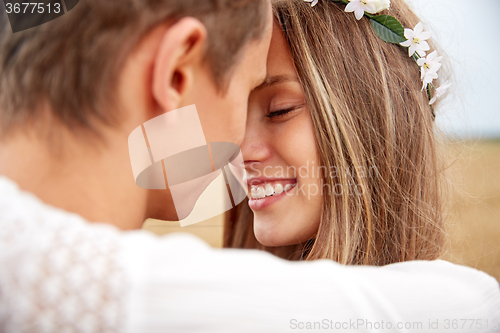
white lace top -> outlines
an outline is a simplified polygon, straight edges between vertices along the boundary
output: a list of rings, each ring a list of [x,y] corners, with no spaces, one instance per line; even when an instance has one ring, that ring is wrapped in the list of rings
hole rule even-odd
[[[483,272],[442,261],[418,261],[389,265],[384,267],[344,266],[326,260],[296,263],[288,262],[258,251],[212,249],[195,237],[182,234],[158,237],[144,231],[122,232],[110,226],[88,223],[78,216],[46,205],[32,195],[22,192],[8,179],[0,177],[0,332],[278,332],[294,332],[312,329],[366,332],[500,332],[497,321],[500,317],[500,290],[497,281]]]

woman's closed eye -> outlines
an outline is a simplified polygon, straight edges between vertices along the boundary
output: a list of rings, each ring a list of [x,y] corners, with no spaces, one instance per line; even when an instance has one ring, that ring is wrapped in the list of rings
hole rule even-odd
[[[267,115],[265,117],[269,118],[272,120],[280,120],[286,118],[291,115],[295,113],[305,106],[304,104],[300,105],[299,105],[271,112]]]

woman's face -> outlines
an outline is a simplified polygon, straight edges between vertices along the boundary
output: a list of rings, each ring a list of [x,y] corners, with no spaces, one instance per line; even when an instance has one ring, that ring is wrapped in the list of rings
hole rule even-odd
[[[254,213],[254,231],[258,241],[267,246],[281,246],[301,243],[313,237],[318,229],[322,206],[321,178],[319,172],[319,161],[312,121],[302,88],[295,70],[289,47],[279,26],[275,26],[267,62],[268,76],[265,83],[255,90],[250,96],[248,120],[245,139],[241,146],[248,178],[249,194],[249,204]]]

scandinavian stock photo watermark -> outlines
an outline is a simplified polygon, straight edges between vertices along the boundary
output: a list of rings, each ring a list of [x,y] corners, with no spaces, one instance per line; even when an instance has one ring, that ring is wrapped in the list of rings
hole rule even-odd
[[[254,197],[265,196],[267,183],[259,181],[259,185],[253,185],[253,179],[261,179],[274,181],[278,179],[295,179],[295,183],[284,189],[286,195],[290,196],[297,195],[304,195],[309,199],[317,195],[324,196],[362,196],[365,191],[365,186],[371,181],[379,178],[380,174],[376,165],[364,166],[352,166],[346,167],[317,165],[314,161],[306,161],[305,165],[299,167],[293,166],[274,166],[268,165],[263,167],[257,162],[252,163],[247,166],[247,178],[248,186],[252,189],[250,192]],[[290,190],[296,188],[293,192]]]
[[[359,318],[341,321],[329,319],[324,319],[317,321],[303,321],[296,319],[291,319],[289,323],[289,328],[293,330],[322,330],[345,331],[364,331],[368,330],[385,331],[401,330],[418,331],[437,331],[441,332],[446,331],[453,332],[458,330],[463,331],[475,332],[478,330],[490,330],[495,331],[500,329],[499,323],[493,323],[487,319],[475,319],[471,318],[467,319],[464,318],[460,319],[456,318],[444,319],[429,319],[426,321],[415,321],[395,322],[380,320],[372,320]]]

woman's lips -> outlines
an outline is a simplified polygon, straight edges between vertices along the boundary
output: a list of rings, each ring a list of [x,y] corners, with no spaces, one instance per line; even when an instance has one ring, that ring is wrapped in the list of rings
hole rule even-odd
[[[271,205],[280,200],[292,190],[297,184],[297,179],[267,179],[266,181],[258,180],[253,179],[253,182],[249,181],[248,184],[254,184],[250,186],[249,197],[250,195],[249,205],[252,210],[260,210],[270,206]]]

